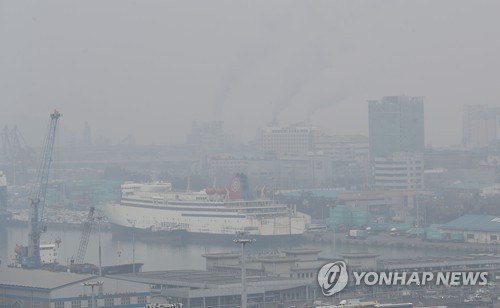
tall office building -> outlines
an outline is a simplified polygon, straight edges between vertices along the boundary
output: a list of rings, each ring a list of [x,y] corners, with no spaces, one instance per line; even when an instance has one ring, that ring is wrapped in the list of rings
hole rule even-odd
[[[402,152],[410,152],[423,153],[425,148],[424,141],[424,109],[422,97],[397,96],[388,96],[379,101],[369,101],[369,150],[372,163],[376,157],[387,156],[391,156],[395,153]]]
[[[497,140],[500,136],[500,127],[499,123],[500,117],[500,108],[489,107],[488,105],[472,105],[468,106],[464,106],[463,113],[463,145],[470,148],[476,148],[487,147],[492,141]]]

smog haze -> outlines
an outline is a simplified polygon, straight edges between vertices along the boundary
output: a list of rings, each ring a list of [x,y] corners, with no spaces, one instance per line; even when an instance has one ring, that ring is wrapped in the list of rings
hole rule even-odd
[[[425,105],[426,145],[436,146],[460,144],[461,136],[462,105],[471,104],[499,105],[500,42],[498,38],[500,3],[496,1],[368,1],[83,1],[78,3],[63,1],[0,1],[0,100],[2,108],[0,119],[6,125],[17,124],[30,144],[40,145],[40,128],[45,126],[47,114],[55,107],[64,114],[63,142],[81,138],[85,122],[92,128],[93,139],[101,136],[117,143],[131,133],[139,144],[171,144],[184,142],[193,121],[224,120],[226,132],[241,141],[254,140],[256,129],[274,120],[284,125],[307,121],[331,134],[368,134],[367,101],[389,95],[424,96]]]

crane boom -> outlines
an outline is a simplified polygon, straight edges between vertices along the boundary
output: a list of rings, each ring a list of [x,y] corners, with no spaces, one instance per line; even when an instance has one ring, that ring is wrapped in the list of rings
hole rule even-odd
[[[29,232],[28,257],[25,263],[25,267],[39,267],[41,262],[40,257],[40,240],[41,234],[44,229],[41,223],[43,219],[43,213],[50,169],[55,143],[56,131],[58,120],[61,115],[56,109],[50,116],[49,130],[44,143],[44,147],[41,154],[40,163],[37,171],[37,175],[30,196],[30,209]]]
[[[89,240],[93,225],[94,219],[94,212],[95,208],[91,207],[88,214],[87,221],[86,220],[83,226],[83,230],[81,235],[80,242],[76,256],[74,260],[74,264],[83,264]]]

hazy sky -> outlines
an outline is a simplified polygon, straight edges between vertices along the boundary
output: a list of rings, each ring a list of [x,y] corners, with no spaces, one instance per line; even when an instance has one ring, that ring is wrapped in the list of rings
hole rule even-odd
[[[226,131],[245,141],[254,138],[256,129],[277,117],[283,125],[308,120],[332,134],[367,133],[367,100],[389,95],[424,96],[426,123],[426,143],[436,146],[460,143],[462,104],[500,105],[500,1],[234,1],[32,1],[0,1],[0,125],[17,125],[31,144],[40,143],[51,109],[58,108],[64,115],[61,123],[65,138],[81,138],[85,121],[89,123],[94,139],[101,135],[117,141],[132,133],[141,144],[166,144],[183,142],[193,120],[206,121],[220,119],[226,122]]]

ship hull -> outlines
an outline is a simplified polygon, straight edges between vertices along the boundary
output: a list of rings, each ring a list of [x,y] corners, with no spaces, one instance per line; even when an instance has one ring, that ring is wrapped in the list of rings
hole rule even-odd
[[[144,184],[130,183],[122,184],[122,197],[119,203],[114,203],[102,205],[101,209],[115,229],[114,233],[118,236],[123,235],[130,236],[130,232],[139,237],[147,237],[153,239],[192,240],[201,239],[205,242],[216,240],[226,241],[234,239],[236,233],[244,231],[249,237],[263,241],[284,239],[288,241],[300,238],[310,221],[310,216],[296,211],[295,209],[268,199],[254,199],[248,198],[248,184],[244,175],[237,175],[226,189],[206,189],[199,192],[188,192],[171,191],[171,185],[167,183],[148,183]]]
[[[217,244],[232,243],[236,236],[236,234],[221,234],[199,233],[189,232],[185,230],[163,231],[154,231],[129,227],[113,224],[111,224],[111,231],[114,238],[132,241],[133,237],[137,240],[156,242],[185,243],[200,244]],[[251,235],[250,237],[256,240],[256,244],[266,244],[287,243],[291,244],[306,241],[302,234],[287,234],[285,235],[273,235],[269,236],[257,235]]]
[[[124,239],[132,240],[134,236],[136,239],[145,240],[156,241],[154,240],[163,241],[167,240],[172,241],[183,241],[187,235],[187,231],[183,230],[161,231],[154,231],[147,229],[142,229],[124,226],[116,224],[111,223],[111,232],[114,238]]]
[[[276,237],[283,237],[288,239],[299,238],[305,232],[306,224],[311,221],[304,215],[289,216],[285,215],[278,216],[258,217],[242,215],[237,211],[230,210],[222,203],[215,206],[199,206],[195,209],[187,206],[183,209],[179,207],[175,208],[171,206],[126,205],[118,203],[105,205],[102,209],[112,226],[116,235],[126,233],[123,231],[133,232],[140,237],[147,236],[151,238],[175,238],[184,239],[203,236],[223,238],[233,238],[238,231],[247,231],[252,238],[262,239]]]

